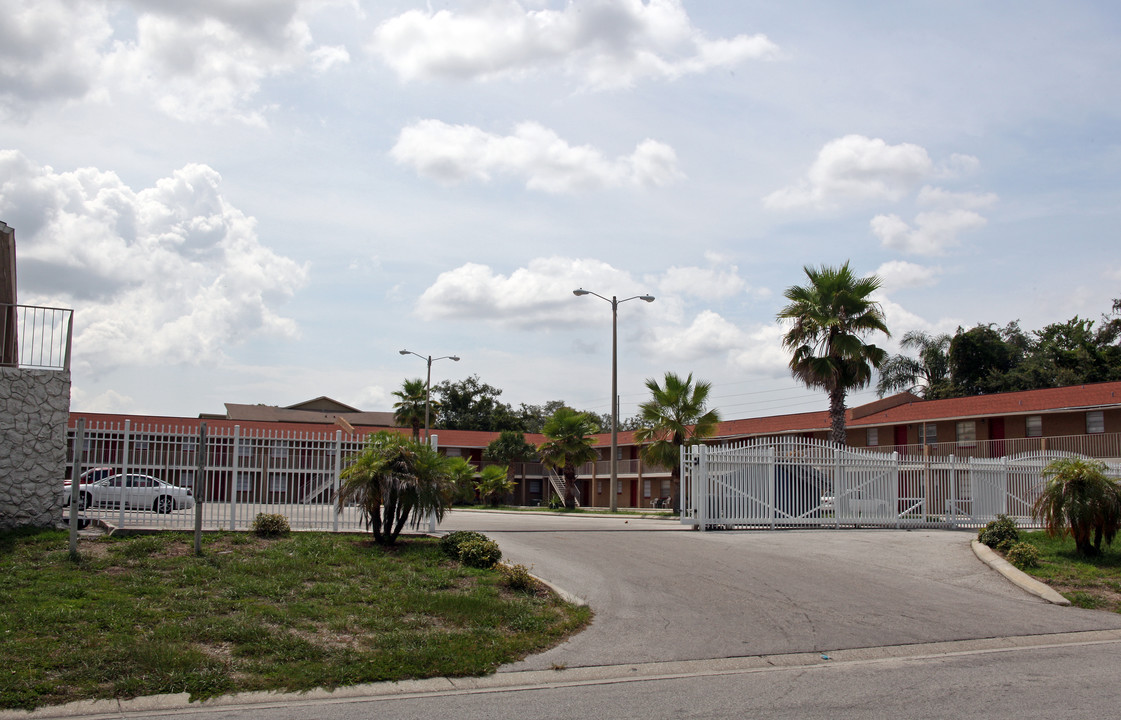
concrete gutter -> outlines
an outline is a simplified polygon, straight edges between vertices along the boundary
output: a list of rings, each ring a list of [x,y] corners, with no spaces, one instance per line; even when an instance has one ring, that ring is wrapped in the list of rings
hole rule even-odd
[[[1069,606],[1071,602],[1049,586],[1029,576],[995,553],[991,548],[974,538],[971,542],[972,550],[977,557],[1020,588],[1039,597],[1047,602],[1058,605]]]

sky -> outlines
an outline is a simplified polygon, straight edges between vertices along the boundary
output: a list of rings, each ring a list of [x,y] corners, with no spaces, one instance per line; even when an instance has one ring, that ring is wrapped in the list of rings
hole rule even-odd
[[[458,2],[287,0],[0,0],[0,219],[16,230],[19,302],[75,309],[72,410],[195,417],[229,402],[286,406],[324,395],[364,410],[389,410],[404,379],[425,376],[425,357],[460,356],[432,363],[432,383],[478,375],[514,407],[562,399],[577,408],[610,413],[611,304],[575,288],[621,299],[654,294],[618,305],[619,412],[627,418],[648,395],[644,382],[670,371],[712,383],[711,403],[727,419],[827,409],[826,397],[791,380],[776,318],[787,288],[805,283],[804,266],[842,265],[883,280],[878,296],[893,336],[870,339],[894,353],[904,333],[1017,322],[1028,331],[1078,316],[1098,320],[1121,294],[1121,5],[1097,1],[906,2],[609,0],[487,0]],[[850,395],[850,406],[876,399],[867,389]]]

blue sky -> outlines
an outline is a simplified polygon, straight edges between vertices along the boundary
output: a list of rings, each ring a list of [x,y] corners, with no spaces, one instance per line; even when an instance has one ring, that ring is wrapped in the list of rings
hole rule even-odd
[[[424,363],[397,350],[463,357],[434,365],[434,381],[480,375],[514,405],[562,398],[578,408],[610,411],[610,306],[594,297],[573,297],[576,286],[619,298],[651,292],[658,300],[620,306],[620,390],[624,416],[646,397],[642,381],[671,370],[711,381],[716,405],[726,418],[826,409],[825,396],[799,388],[789,377],[775,319],[785,287],[803,282],[803,264],[842,264],[883,277],[882,302],[896,343],[908,329],[941,332],[986,321],[1034,329],[1077,315],[1097,319],[1121,293],[1121,12],[1102,2],[767,3],[636,0],[450,2],[150,1],[82,2],[8,0],[0,30],[0,217],[18,233],[20,302],[76,308],[73,409],[194,416],[231,402],[287,405],[324,394],[367,410],[388,409],[403,378],[423,375]]]

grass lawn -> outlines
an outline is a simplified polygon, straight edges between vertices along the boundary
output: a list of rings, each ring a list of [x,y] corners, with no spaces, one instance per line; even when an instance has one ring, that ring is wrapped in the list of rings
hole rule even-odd
[[[1116,540],[1112,547],[1104,546],[1102,555],[1095,558],[1083,558],[1076,555],[1074,541],[1068,537],[1062,540],[1050,538],[1044,531],[1020,532],[1020,539],[1033,545],[1039,549],[1041,556],[1040,566],[1036,568],[1025,568],[1024,572],[1046,583],[1079,607],[1121,612],[1121,539]]]
[[[396,548],[381,548],[364,535],[301,533],[267,541],[250,534],[217,533],[204,536],[202,557],[194,556],[192,534],[173,533],[80,541],[80,562],[69,560],[66,530],[0,532],[0,708],[31,708],[76,700],[187,692],[194,700],[240,690],[302,690],[408,678],[479,675],[494,671],[500,665],[555,645],[590,622],[591,610],[563,603],[543,590],[515,593],[504,586],[498,571],[469,569],[445,557],[434,538],[403,536]]]

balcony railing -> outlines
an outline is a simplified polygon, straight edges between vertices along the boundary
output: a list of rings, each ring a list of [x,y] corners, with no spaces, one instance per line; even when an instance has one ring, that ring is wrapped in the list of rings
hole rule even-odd
[[[68,309],[6,304],[0,304],[0,366],[30,369],[69,370],[70,366],[73,325],[73,310]]]
[[[1099,433],[1079,435],[935,443],[924,446],[920,444],[898,445],[884,445],[865,448],[870,451],[888,453],[897,452],[901,455],[917,456],[944,457],[952,455],[959,458],[998,458],[1042,451],[1075,453],[1093,458],[1112,460],[1121,459],[1121,433]]]

